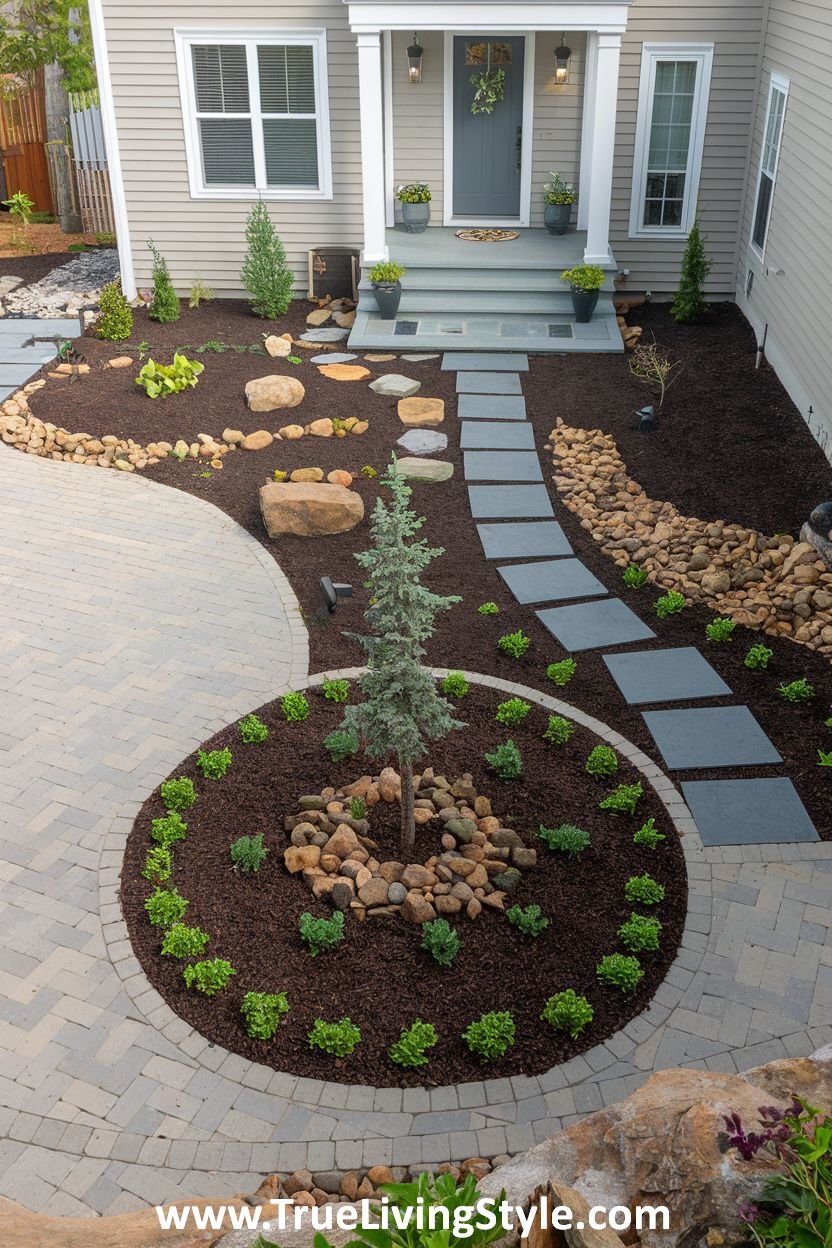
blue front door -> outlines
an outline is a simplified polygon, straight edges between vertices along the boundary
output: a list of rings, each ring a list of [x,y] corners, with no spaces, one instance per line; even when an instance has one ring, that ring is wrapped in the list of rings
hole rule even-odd
[[[520,211],[525,39],[521,37],[454,37],[454,111],[453,212],[457,218],[518,218]],[[494,104],[492,113],[471,113],[476,89],[470,78],[490,68],[504,73],[503,98]]]

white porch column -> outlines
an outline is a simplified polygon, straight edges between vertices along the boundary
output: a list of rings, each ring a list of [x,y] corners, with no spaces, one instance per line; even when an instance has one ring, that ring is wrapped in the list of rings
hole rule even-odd
[[[364,241],[364,262],[374,263],[389,258],[386,243],[386,220],[383,106],[381,46],[380,30],[357,34],[363,203]]]
[[[589,201],[584,205],[587,233],[587,240],[584,261],[593,264],[607,264],[610,258],[609,240],[615,135],[621,42],[621,34],[598,33],[595,37],[597,41],[594,51],[594,102],[591,107],[590,150],[581,160],[589,159],[589,183],[586,189],[582,178],[582,191]]]

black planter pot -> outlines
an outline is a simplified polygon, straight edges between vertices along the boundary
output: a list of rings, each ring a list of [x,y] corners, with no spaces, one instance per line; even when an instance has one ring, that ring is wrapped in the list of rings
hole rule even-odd
[[[544,204],[544,223],[549,233],[553,235],[563,235],[568,231],[572,209],[571,204],[560,205]]]
[[[576,323],[586,323],[590,321],[599,298],[599,290],[585,291],[577,289],[573,286],[570,291]]]
[[[400,304],[402,292],[401,282],[374,284],[374,291],[379,311],[383,320],[394,320]]]

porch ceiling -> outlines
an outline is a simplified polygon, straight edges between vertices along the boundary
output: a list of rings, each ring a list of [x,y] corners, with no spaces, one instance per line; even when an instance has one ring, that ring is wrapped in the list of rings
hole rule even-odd
[[[633,0],[519,0],[509,4],[502,0],[342,0],[348,6],[350,28],[357,33],[373,33],[382,30],[460,30],[485,29],[493,32],[589,30],[613,34],[626,30],[628,9]]]

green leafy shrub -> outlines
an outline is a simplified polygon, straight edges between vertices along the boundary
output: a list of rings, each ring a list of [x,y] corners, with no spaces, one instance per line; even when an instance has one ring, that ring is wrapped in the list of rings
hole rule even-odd
[[[397,262],[391,261],[383,261],[375,264],[368,274],[369,281],[373,284],[388,285],[397,283],[406,273],[406,268]]]
[[[230,847],[230,854],[234,870],[244,874],[258,873],[270,851],[263,845],[263,834],[259,833],[255,835],[243,835],[236,839]]]
[[[534,903],[523,908],[516,904],[506,910],[506,918],[520,933],[525,939],[534,939],[541,935],[549,926],[549,920],[543,913],[540,907]]]
[[[603,983],[617,988],[622,992],[628,994],[634,992],[644,975],[644,971],[636,957],[616,953],[603,957],[597,965],[596,972],[598,979]]]
[[[161,846],[168,848],[178,841],[185,839],[187,831],[187,825],[178,813],[172,811],[163,818],[153,819],[151,825],[151,838]]]
[[[437,964],[444,967],[450,966],[456,958],[461,944],[459,935],[443,917],[426,923],[422,926],[422,935],[421,948],[430,954]]]
[[[656,615],[660,618],[665,618],[671,615],[680,613],[686,605],[686,601],[683,595],[675,590],[671,590],[657,599],[655,603],[655,609]]]
[[[338,704],[347,702],[349,698],[350,687],[349,682],[345,679],[329,679],[325,678],[322,683],[322,691],[325,699]]]
[[[600,744],[593,748],[587,759],[585,766],[586,773],[594,776],[607,777],[615,774],[618,770],[619,764],[617,755],[614,749],[608,746]]]
[[[255,1039],[266,1040],[272,1039],[278,1030],[281,1020],[291,1010],[285,991],[275,994],[248,992],[243,995],[241,1010],[248,1035]]]
[[[421,183],[400,184],[396,189],[396,198],[403,203],[426,203],[431,201],[432,195],[428,183]]]
[[[351,1056],[361,1039],[360,1029],[352,1023],[347,1016],[336,1022],[330,1023],[318,1018],[307,1036],[310,1048],[317,1048],[338,1057]]]
[[[225,959],[217,957],[190,964],[183,969],[183,978],[187,987],[193,987],[205,996],[213,997],[223,990],[228,984],[231,978],[236,972],[230,963]]]
[[[498,615],[500,611],[499,605],[492,601],[486,601],[477,608],[478,613],[484,615]]]
[[[378,477],[378,470],[371,465],[364,465],[360,470],[361,475],[368,479],[373,479]]]
[[[737,624],[734,620],[722,617],[717,617],[705,627],[706,636],[709,641],[718,643],[727,642],[731,640]]]
[[[240,736],[245,744],[256,744],[264,742],[269,736],[269,728],[256,714],[252,713],[243,718],[239,724]]]
[[[590,846],[590,837],[588,833],[575,825],[563,824],[556,828],[548,828],[541,825],[536,834],[547,846],[550,850],[574,857],[578,856]]]
[[[762,644],[756,644],[751,647],[744,658],[744,665],[750,670],[766,670],[773,655],[773,650]]]
[[[166,930],[163,940],[161,951],[162,955],[169,956],[179,959],[198,957],[203,953],[210,939],[209,935],[198,927],[178,922],[173,924]]]
[[[778,685],[777,692],[787,701],[793,704],[810,700],[815,696],[815,690],[811,683],[805,678],[800,678],[791,682]]]
[[[170,850],[164,846],[156,846],[148,851],[141,874],[144,879],[157,883],[164,882],[170,878],[172,867]]]
[[[168,323],[178,321],[181,311],[180,302],[171,281],[167,263],[151,240],[147,244],[153,258],[152,274],[153,290],[147,314],[150,319],[158,323]]]
[[[680,286],[673,300],[671,309],[674,319],[679,323],[691,324],[700,320],[705,310],[704,286],[712,265],[706,254],[703,240],[698,222],[694,222],[689,234],[682,261]]]
[[[148,396],[153,399],[180,392],[189,387],[194,388],[204,367],[201,362],[189,360],[186,356],[176,352],[171,365],[159,365],[151,358],[144,364],[135,380],[136,384],[144,388]]]
[[[312,957],[329,950],[345,940],[344,917],[340,911],[335,911],[330,918],[317,918],[307,911],[300,915],[298,926],[300,936]]]
[[[180,812],[187,809],[196,802],[197,796],[192,781],[188,778],[177,778],[163,782],[160,788],[161,798],[168,812]]]
[[[640,876],[630,877],[625,886],[625,897],[628,902],[644,906],[653,906],[662,902],[665,896],[665,888],[648,874]]]
[[[250,306],[253,314],[264,319],[275,319],[286,314],[292,301],[293,275],[287,265],[285,250],[272,221],[266,204],[260,200],[252,208],[247,219],[245,235],[248,247],[241,271],[242,285],[251,297]]]
[[[521,724],[531,711],[531,704],[518,697],[514,697],[498,705],[495,719],[498,723],[508,726],[515,726]]]
[[[350,814],[353,819],[357,820],[361,820],[365,818],[367,814],[367,806],[366,802],[363,798],[353,795],[350,800]]]
[[[167,928],[180,921],[184,916],[189,904],[188,900],[182,897],[175,888],[164,889],[157,886],[155,890],[145,901],[145,910],[152,925]]]
[[[603,287],[606,275],[602,267],[598,265],[580,263],[561,273],[561,280],[568,283],[577,291],[589,292],[599,290]]]
[[[635,844],[645,846],[651,849],[656,849],[660,843],[666,839],[665,835],[658,830],[655,822],[655,818],[651,816],[640,829],[635,832],[633,839]]]
[[[658,951],[662,926],[658,919],[632,913],[629,919],[622,924],[618,930],[618,935],[624,946],[634,953]]]
[[[482,1015],[479,1019],[471,1022],[463,1033],[463,1037],[470,1051],[482,1061],[491,1061],[502,1057],[515,1042],[516,1034],[516,1026],[512,1014],[507,1011],[492,1011]]]
[[[307,719],[309,712],[309,703],[304,694],[299,692],[293,692],[282,696],[280,700],[282,714],[288,722],[299,722]]]
[[[548,679],[552,681],[556,686],[562,687],[566,686],[572,679],[576,673],[577,669],[577,662],[571,658],[567,658],[548,665],[546,673]]]
[[[558,715],[554,715],[549,717],[548,725],[543,734],[543,739],[548,742],[555,744],[566,744],[574,733],[575,729],[574,725],[563,717]]]
[[[513,633],[504,635],[498,639],[497,644],[499,650],[510,657],[518,659],[524,656],[530,648],[531,642],[530,638],[526,637],[522,630],[517,630]]]
[[[832,751],[828,752],[818,749],[818,754],[819,758],[818,765],[822,767],[832,767]]]
[[[623,573],[622,578],[624,582],[629,588],[638,589],[644,586],[648,579],[648,573],[636,564],[630,564]]]
[[[449,673],[443,680],[441,686],[443,693],[456,698],[462,698],[469,692],[469,684],[462,672],[458,671],[454,671]]]
[[[340,763],[353,756],[358,752],[360,745],[357,733],[352,729],[336,729],[328,734],[324,740],[324,745],[330,756],[331,761],[336,764]]]
[[[540,1018],[554,1029],[568,1031],[573,1040],[577,1038],[594,1019],[594,1011],[587,998],[576,993],[573,989],[569,988],[548,998]]]
[[[643,787],[640,782],[631,785],[621,784],[599,803],[599,809],[615,814],[627,813],[632,815],[636,814],[636,804],[643,794]]]
[[[388,1049],[388,1056],[392,1062],[405,1068],[413,1068],[427,1065],[429,1060],[426,1054],[426,1050],[435,1046],[438,1040],[437,1034],[433,1025],[417,1019],[408,1027],[402,1029],[399,1040]]]
[[[133,327],[133,313],[129,302],[123,294],[119,279],[106,284],[102,290],[99,303],[100,314],[96,327],[96,334],[99,338],[116,342],[124,341],[130,337]]]
[[[497,746],[493,752],[484,754],[485,760],[502,781],[509,782],[518,779],[522,774],[522,761],[520,750],[510,738],[508,741]]]
[[[232,755],[230,749],[226,747],[221,750],[206,751],[198,750],[197,766],[205,778],[216,780],[222,779],[227,774],[232,762]]]
[[[196,274],[192,279],[189,298],[189,306],[192,310],[198,308],[202,302],[209,302],[213,300],[215,296],[214,290],[207,285],[200,274]]]

